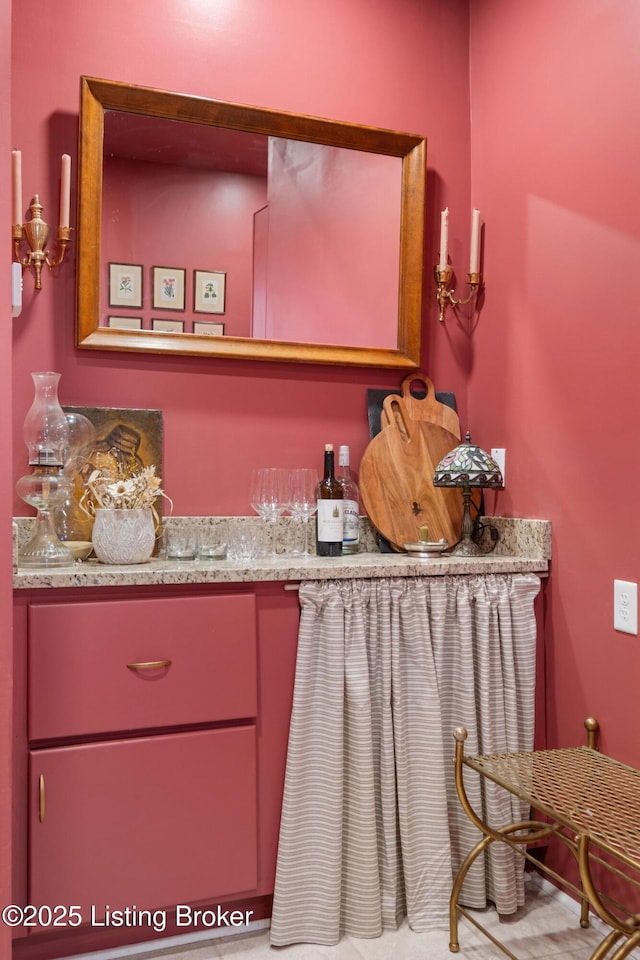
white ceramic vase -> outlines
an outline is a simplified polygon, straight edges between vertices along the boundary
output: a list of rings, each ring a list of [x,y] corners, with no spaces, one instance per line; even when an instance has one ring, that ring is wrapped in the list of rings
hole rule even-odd
[[[99,508],[96,512],[92,535],[92,540],[95,553],[100,562],[114,564],[133,564],[147,562],[152,554],[155,542],[155,532],[152,512],[150,508],[120,509]]]

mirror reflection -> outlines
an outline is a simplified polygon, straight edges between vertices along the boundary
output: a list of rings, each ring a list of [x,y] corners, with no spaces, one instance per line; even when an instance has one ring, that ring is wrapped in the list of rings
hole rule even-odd
[[[425,146],[423,138],[255,109],[83,78],[78,239],[78,346],[409,367],[419,364]],[[87,288],[92,259],[100,282]],[[91,190],[86,188],[92,172],[96,174]]]

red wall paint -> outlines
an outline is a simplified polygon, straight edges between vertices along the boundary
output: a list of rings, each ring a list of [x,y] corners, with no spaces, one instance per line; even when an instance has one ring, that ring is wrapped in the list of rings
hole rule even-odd
[[[55,222],[59,155],[69,151],[77,168],[76,148],[79,76],[84,74],[429,135],[431,145],[427,219],[424,364],[439,389],[454,390],[465,408],[464,365],[430,343],[429,324],[433,314],[431,268],[437,233],[435,204],[460,204],[466,212],[460,234],[466,235],[469,187],[467,58],[468,54],[467,2],[445,0],[382,2],[328,0],[321,10],[309,0],[281,0],[207,3],[163,0],[153,12],[120,0],[99,6],[71,0],[62,11],[32,11],[24,3],[15,8],[13,22],[13,140],[22,148],[24,192],[42,194],[46,216]],[[25,459],[20,427],[31,400],[30,370],[52,368],[62,372],[60,395],[64,403],[162,408],[165,416],[165,485],[178,513],[250,513],[247,493],[250,467],[263,464],[318,464],[324,442],[349,443],[356,466],[367,443],[366,387],[397,387],[403,377],[394,372],[145,356],[76,350],[73,344],[74,270],[70,262],[54,275],[45,277],[37,297],[26,277],[24,315],[14,329],[14,477],[24,472]],[[37,80],[28,65],[35,30],[47,37]],[[30,510],[15,497],[13,512],[26,515]]]
[[[634,0],[541,0],[534,4],[514,4],[508,0],[477,0],[471,5],[472,195],[486,222],[485,253],[486,301],[472,340],[472,364],[469,377],[469,407],[479,443],[507,447],[507,488],[496,497],[497,513],[548,518],[553,522],[552,574],[546,590],[547,723],[550,746],[584,743],[583,718],[594,714],[602,724],[602,747],[627,762],[640,766],[640,743],[635,707],[640,676],[639,639],[613,631],[613,579],[640,580],[640,560],[633,483],[639,472],[637,368],[640,346],[635,280],[640,270],[640,232],[637,201],[640,160],[640,63],[637,57],[640,9]]]

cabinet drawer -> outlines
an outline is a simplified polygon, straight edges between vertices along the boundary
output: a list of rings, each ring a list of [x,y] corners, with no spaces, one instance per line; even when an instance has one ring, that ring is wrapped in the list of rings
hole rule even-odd
[[[29,606],[29,739],[36,740],[85,736],[103,733],[252,718],[256,716],[256,618],[253,594],[41,605]]]
[[[90,907],[95,904],[96,920],[101,921],[107,904],[112,910],[134,905],[147,908],[234,897],[254,890],[257,882],[256,798],[256,738],[253,724],[229,728],[30,751],[30,791],[29,902],[36,904],[72,904],[80,907],[84,921],[91,921]]]

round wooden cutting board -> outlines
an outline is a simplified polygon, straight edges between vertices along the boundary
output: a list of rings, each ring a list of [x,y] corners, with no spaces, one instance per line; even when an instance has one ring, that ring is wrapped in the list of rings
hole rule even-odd
[[[420,527],[428,526],[430,541],[446,538],[452,547],[461,537],[463,500],[459,489],[433,487],[434,470],[445,454],[458,445],[459,438],[439,424],[410,418],[402,398],[393,395],[385,399],[386,426],[368,445],[360,464],[359,481],[363,504],[374,527],[398,550],[404,550],[404,544],[418,541]]]

